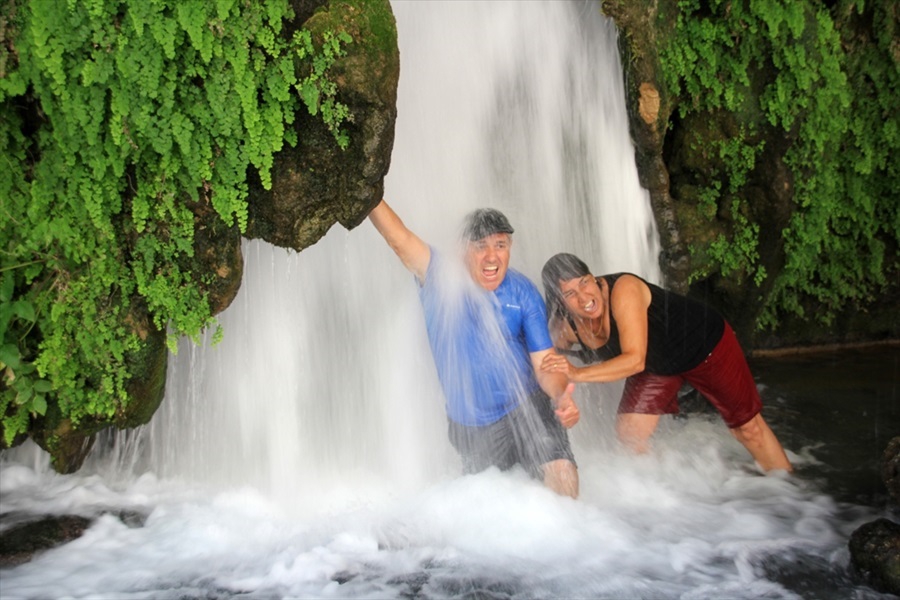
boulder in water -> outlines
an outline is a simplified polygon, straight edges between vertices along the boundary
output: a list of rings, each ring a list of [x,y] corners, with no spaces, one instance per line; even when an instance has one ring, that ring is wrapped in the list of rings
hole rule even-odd
[[[852,567],[871,585],[882,592],[900,595],[900,525],[886,518],[881,518],[865,524],[852,533],[849,543]],[[895,500],[900,501],[900,435],[890,440],[882,458],[882,475],[888,491]]]

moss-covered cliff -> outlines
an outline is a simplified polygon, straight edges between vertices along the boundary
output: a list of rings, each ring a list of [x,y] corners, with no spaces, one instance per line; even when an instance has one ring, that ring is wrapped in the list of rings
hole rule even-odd
[[[29,435],[51,454],[55,469],[66,473],[79,467],[97,431],[110,426],[129,428],[148,422],[163,398],[168,353],[181,335],[198,339],[236,296],[242,277],[241,237],[260,237],[297,251],[314,243],[335,223],[353,228],[381,198],[392,149],[399,61],[395,23],[388,0],[269,0],[265,2],[114,0],[60,3],[13,0],[0,7],[0,145],[7,166],[0,173],[0,448],[17,444]]]
[[[897,306],[900,295],[900,223],[897,152],[900,148],[900,44],[898,38],[900,3],[890,0],[874,3],[852,3],[668,0],[602,1],[603,10],[617,23],[626,77],[631,126],[642,183],[649,189],[665,247],[661,262],[670,287],[697,295],[721,308],[750,347],[767,347],[875,339],[900,336]]]

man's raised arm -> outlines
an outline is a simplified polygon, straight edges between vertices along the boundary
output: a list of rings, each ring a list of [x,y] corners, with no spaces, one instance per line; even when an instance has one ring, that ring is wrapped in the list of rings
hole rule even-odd
[[[430,258],[430,247],[414,233],[408,229],[399,217],[383,199],[369,214],[369,219],[401,260],[405,267],[413,273],[420,281],[424,281]]]

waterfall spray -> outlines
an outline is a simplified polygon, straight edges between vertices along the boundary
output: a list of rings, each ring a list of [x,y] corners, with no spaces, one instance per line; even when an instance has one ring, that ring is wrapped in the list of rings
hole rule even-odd
[[[366,221],[351,233],[337,227],[315,246],[297,254],[254,241],[245,243],[245,276],[238,299],[221,317],[226,337],[219,347],[184,345],[172,360],[165,403],[148,429],[152,468],[156,473],[227,485],[251,484],[291,503],[329,489],[342,489],[347,481],[369,482],[377,489],[418,486],[458,473],[457,459],[447,443],[442,396],[428,348],[414,281]],[[385,194],[410,227],[429,243],[450,248],[463,215],[476,207],[494,206],[507,214],[516,228],[512,266],[537,282],[542,262],[559,250],[583,255],[596,271],[629,270],[658,281],[656,234],[647,192],[639,185],[628,128],[615,28],[594,3],[449,2],[399,3],[394,5],[398,26],[401,64],[395,146]]]
[[[817,365],[827,376],[811,377],[800,367],[785,400],[775,380],[762,379],[767,405],[781,409],[807,477],[762,477],[746,469],[746,452],[716,419],[670,419],[654,438],[654,452],[636,456],[616,448],[613,415],[622,388],[611,384],[578,386],[575,394],[583,419],[569,432],[582,486],[578,501],[558,495],[520,473],[490,469],[466,477],[447,438],[447,420],[415,283],[369,222],[350,232],[337,227],[313,247],[296,254],[255,240],[244,242],[245,273],[239,296],[220,318],[226,334],[221,345],[183,343],[170,361],[166,399],[148,426],[99,442],[82,471],[60,476],[33,442],[5,451],[0,462],[0,536],[19,522],[54,515],[84,515],[93,521],[80,538],[34,555],[19,566],[0,565],[3,598],[449,598],[476,597],[540,598],[871,598],[874,594],[848,570],[846,539],[860,525],[891,510],[834,500],[834,488],[858,492],[859,453],[874,421],[888,430],[896,420],[896,384],[875,395],[867,369],[823,394],[836,363]],[[411,229],[435,246],[450,253],[463,215],[480,206],[502,209],[515,229],[511,266],[536,281],[545,260],[559,252],[575,252],[598,273],[630,271],[658,284],[658,246],[647,193],[639,187],[628,130],[614,28],[594,2],[395,1],[402,64],[394,151],[386,196]],[[853,466],[840,478],[841,455]]]

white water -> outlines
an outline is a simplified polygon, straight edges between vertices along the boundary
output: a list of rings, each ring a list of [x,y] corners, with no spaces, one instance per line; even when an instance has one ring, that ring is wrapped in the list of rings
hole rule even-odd
[[[254,241],[245,245],[245,277],[239,297],[222,317],[226,340],[216,348],[184,344],[170,365],[166,402],[148,427],[120,438],[114,450],[96,453],[78,475],[60,476],[48,471],[46,458],[29,446],[3,455],[0,514],[85,514],[134,511],[148,516],[142,527],[129,527],[113,514],[100,517],[81,538],[16,567],[0,569],[0,598],[396,598],[400,597],[597,598],[800,598],[785,582],[784,568],[842,572],[847,563],[846,536],[865,515],[847,516],[847,509],[802,480],[758,476],[745,452],[716,419],[663,420],[652,456],[626,457],[613,442],[612,422],[620,386],[578,388],[583,420],[571,433],[583,490],[579,501],[558,497],[518,472],[459,477],[459,463],[446,438],[446,422],[413,280],[367,222],[350,233],[336,227],[316,246],[296,255]],[[396,142],[385,195],[411,228],[436,245],[448,245],[463,214],[478,206],[493,206],[506,212],[516,229],[512,265],[536,281],[544,260],[558,251],[575,251],[598,272],[629,270],[658,281],[656,236],[646,193],[637,183],[613,28],[593,2],[452,2],[395,2],[402,62]],[[807,450],[788,448],[796,465],[816,460]],[[817,597],[846,597],[846,589],[824,586]]]

